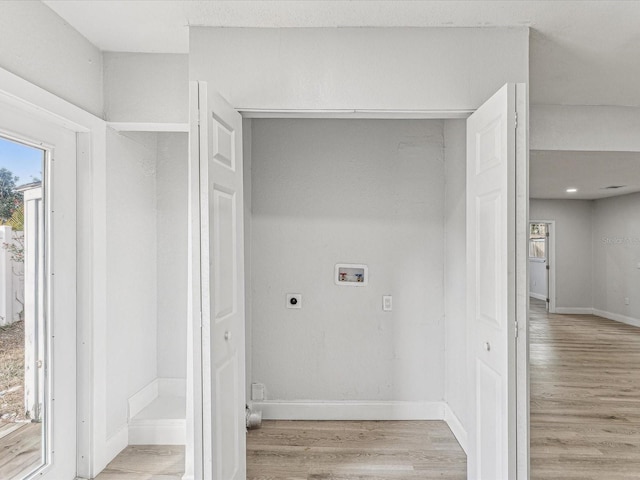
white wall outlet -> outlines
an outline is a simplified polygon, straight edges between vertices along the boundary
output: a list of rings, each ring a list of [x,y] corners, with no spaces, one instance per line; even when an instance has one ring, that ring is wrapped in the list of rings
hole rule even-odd
[[[302,307],[302,294],[287,294],[286,297],[286,307],[290,309],[301,309]]]
[[[383,311],[392,311],[392,296],[390,295],[385,295],[381,298],[383,298]]]
[[[630,300],[629,297],[625,297],[624,299],[624,303],[625,305],[629,305],[630,304]]]
[[[265,388],[264,384],[258,383],[252,383],[251,386],[251,397],[252,401],[263,401],[265,398],[264,394],[265,390]]]

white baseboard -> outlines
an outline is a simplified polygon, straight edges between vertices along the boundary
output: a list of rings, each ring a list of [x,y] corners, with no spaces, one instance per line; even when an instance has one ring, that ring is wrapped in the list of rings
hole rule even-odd
[[[547,297],[541,294],[533,293],[534,292],[529,292],[529,296],[536,299],[540,300],[545,301]]]
[[[128,420],[130,420],[134,417],[150,404],[158,397],[159,391],[159,384],[158,379],[155,379],[128,399]]]
[[[445,404],[445,412],[444,419],[453,433],[464,452],[467,453],[467,442],[468,440],[466,431],[459,419],[455,414],[448,404]]]
[[[117,432],[107,439],[105,446],[105,458],[102,463],[104,464],[100,470],[104,469],[119,453],[127,447],[129,443],[128,438],[128,426],[124,424]]]
[[[148,406],[159,396],[186,396],[186,379],[180,378],[164,378],[160,377],[155,379],[135,394],[128,399],[128,419],[130,420]]]
[[[129,445],[184,445],[186,442],[186,420],[182,419],[153,419],[149,420],[136,420],[128,426],[128,439]]]
[[[600,310],[596,309],[593,309],[593,314],[604,318],[616,321],[636,327],[640,327],[640,319],[638,319],[610,312]]]
[[[586,315],[592,315],[594,312],[593,308],[583,307],[556,307],[556,312],[554,313],[561,314],[565,314]]]
[[[376,401],[264,401],[260,402],[254,401],[253,405],[256,409],[261,410],[264,419],[283,420],[444,420],[445,402]]]

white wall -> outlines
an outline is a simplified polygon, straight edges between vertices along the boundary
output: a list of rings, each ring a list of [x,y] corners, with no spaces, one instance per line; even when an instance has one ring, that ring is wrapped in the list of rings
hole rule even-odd
[[[102,54],[97,48],[48,7],[39,1],[2,1],[0,17],[0,67],[5,69],[73,104],[102,118],[103,108]]]
[[[297,28],[275,29],[190,27],[190,80],[209,80],[236,108],[269,109],[349,109],[466,110],[475,109],[507,82],[528,82],[528,28],[442,28]]]
[[[640,323],[640,194],[631,194],[594,201],[593,218],[594,271],[593,304],[595,309],[634,319]],[[624,305],[624,297],[629,297],[630,305]]]
[[[253,339],[252,368],[254,381],[266,384],[268,398],[279,400],[393,400],[436,401],[444,398],[443,251],[444,174],[443,157],[443,121],[299,120],[254,120],[252,130],[252,223],[251,227]],[[333,278],[334,264],[344,262],[369,264],[370,280],[366,288],[335,286]],[[285,296],[287,292],[303,294],[302,310],[285,309]],[[386,294],[394,295],[394,312],[382,312],[382,298]]]
[[[158,133],[157,138],[157,174],[156,179],[157,265],[157,310],[158,314],[157,351],[158,377],[185,378],[186,374],[187,279],[187,189],[188,135],[184,133]]]
[[[625,152],[640,151],[640,137],[637,133],[640,129],[640,108],[631,107],[577,105],[532,105],[530,115],[530,149],[535,150],[603,151],[620,151]]]
[[[445,399],[454,413],[465,428],[468,420],[467,384],[466,297],[466,126],[465,120],[447,120],[444,125],[445,192],[444,231],[444,297],[445,319]]]
[[[188,55],[175,54],[122,53],[104,53],[104,91],[106,120],[114,122],[188,123]]]
[[[157,374],[157,254],[156,229],[156,177],[157,139],[154,133],[131,133],[121,134],[108,128],[107,142],[107,340],[107,437],[117,433],[127,422],[127,399],[155,378]]]
[[[556,220],[555,240],[556,252],[556,308],[592,308],[592,298],[593,273],[592,264],[593,253],[592,242],[592,202],[584,200],[552,200],[530,199],[530,221]]]

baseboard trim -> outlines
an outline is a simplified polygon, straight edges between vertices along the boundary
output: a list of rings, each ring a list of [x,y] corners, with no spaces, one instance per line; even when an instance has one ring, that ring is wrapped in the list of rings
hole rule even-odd
[[[128,419],[129,421],[155,400],[159,394],[159,380],[156,378],[128,399]]]
[[[254,407],[262,411],[263,419],[280,420],[444,420],[445,402],[377,401],[329,401],[325,402],[313,401],[266,401],[254,402]]]
[[[612,320],[629,325],[637,327],[640,327],[640,319],[638,319],[610,312],[599,310],[597,309],[593,309],[593,314],[604,318]]]
[[[594,309],[586,307],[556,307],[556,312],[554,313],[561,314],[587,315],[594,315]]]
[[[118,431],[107,439],[105,446],[105,453],[106,457],[103,462],[104,466],[100,470],[104,469],[119,453],[127,447],[129,443],[128,434],[128,425],[123,425]]]
[[[151,404],[154,400],[160,396],[186,396],[186,380],[181,378],[170,378],[158,377],[140,390],[128,399],[128,417],[129,421],[144,409]]]
[[[529,292],[529,296],[536,299],[541,300],[545,302],[547,297],[541,294],[540,294]]]
[[[461,422],[457,416],[447,403],[445,405],[444,420],[447,424],[463,450],[467,455],[467,444],[468,440],[467,433]]]

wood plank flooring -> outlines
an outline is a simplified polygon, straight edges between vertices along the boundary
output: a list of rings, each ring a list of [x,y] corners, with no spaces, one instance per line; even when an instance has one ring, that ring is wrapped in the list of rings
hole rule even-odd
[[[592,315],[559,315],[547,314],[543,302],[531,299],[530,323],[531,425],[531,448],[532,480],[560,479],[567,480],[622,480],[640,478],[640,329]]]
[[[531,322],[531,446],[532,480],[621,480],[640,479],[640,329],[597,317],[585,315],[548,315],[544,309],[544,303],[532,300]],[[439,479],[462,480],[466,478],[466,457],[444,422],[398,422],[264,421],[262,429],[250,431],[247,438],[247,480],[386,480]],[[184,467],[184,446],[128,446],[95,480],[179,480]],[[17,439],[22,429],[17,429],[0,439],[0,478],[11,478],[14,474],[6,467],[9,450],[22,443]],[[28,424],[22,438],[39,439],[39,424]]]
[[[466,457],[445,422],[438,421],[265,421],[261,429],[249,431],[247,439],[247,480],[361,480],[438,479],[461,480],[466,478]]]
[[[41,424],[37,423],[22,422],[20,423],[4,423],[0,428],[0,479],[5,479],[20,478],[41,465]]]
[[[97,476],[95,480],[181,480],[184,471],[185,453],[184,446],[134,445],[126,448]]]

